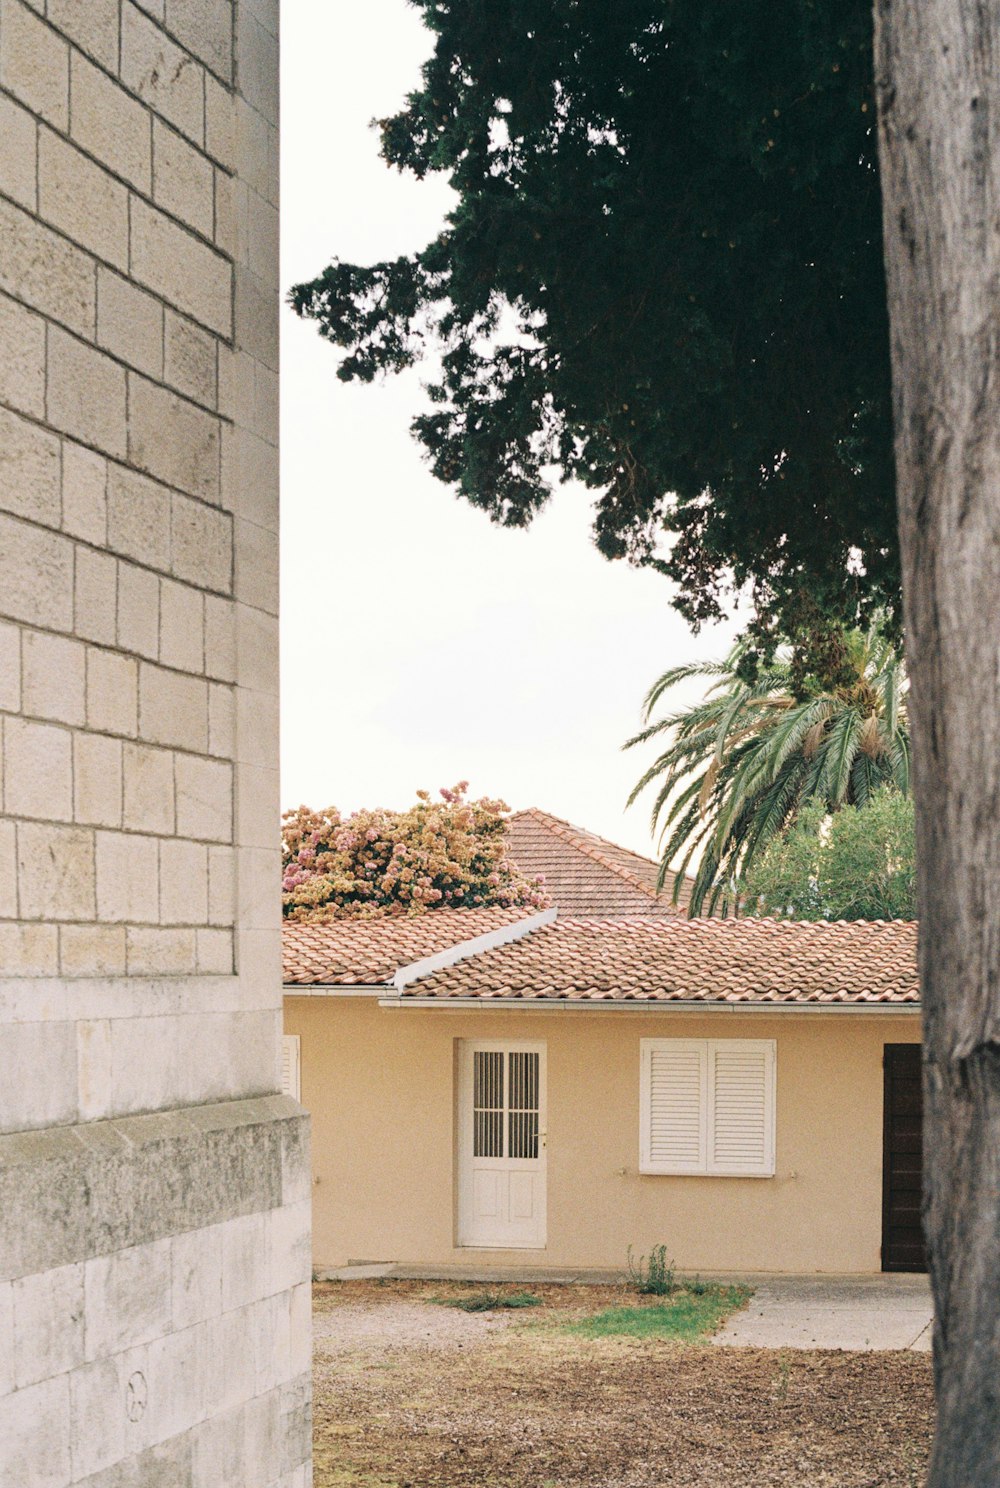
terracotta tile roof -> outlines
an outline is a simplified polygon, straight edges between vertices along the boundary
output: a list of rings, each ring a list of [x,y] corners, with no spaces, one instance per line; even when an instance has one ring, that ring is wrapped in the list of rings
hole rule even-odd
[[[399,968],[525,918],[532,912],[524,909],[485,908],[481,909],[434,910],[421,915],[370,919],[337,919],[325,924],[284,923],[282,930],[283,978],[286,985],[355,985],[370,986],[390,983]]]
[[[507,823],[510,856],[525,875],[545,874],[545,886],[561,914],[577,917],[622,918],[638,915],[660,917],[684,915],[690,896],[689,879],[682,883],[679,906],[672,903],[674,876],[669,875],[662,894],[656,891],[659,864],[535,807],[515,813]]]
[[[644,919],[617,921],[559,919],[510,944],[486,951],[411,983],[403,997],[609,1001],[631,1001],[770,1004],[919,1004],[914,922],[781,922],[764,919]]]

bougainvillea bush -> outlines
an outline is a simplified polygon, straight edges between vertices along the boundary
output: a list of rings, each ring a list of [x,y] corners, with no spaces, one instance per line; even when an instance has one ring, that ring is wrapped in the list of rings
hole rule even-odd
[[[549,903],[542,878],[526,879],[508,858],[505,825],[510,810],[501,799],[466,800],[467,781],[442,791],[437,802],[425,791],[418,791],[416,804],[404,812],[364,809],[345,817],[333,807],[318,811],[302,806],[285,814],[283,825],[283,911],[286,918],[319,923],[338,917],[370,917],[423,913],[434,909],[489,906],[543,908]]]

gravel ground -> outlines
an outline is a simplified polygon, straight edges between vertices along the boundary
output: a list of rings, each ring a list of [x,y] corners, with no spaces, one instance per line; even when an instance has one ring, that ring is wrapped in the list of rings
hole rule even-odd
[[[932,1424],[931,1371],[927,1357],[910,1353],[705,1348],[698,1345],[568,1335],[559,1324],[637,1299],[620,1287],[531,1286],[546,1305],[526,1311],[470,1314],[432,1304],[429,1299],[484,1290],[478,1287],[394,1281],[342,1283],[316,1287],[315,1376],[316,1488],[782,1488],[915,1488],[923,1481]]]

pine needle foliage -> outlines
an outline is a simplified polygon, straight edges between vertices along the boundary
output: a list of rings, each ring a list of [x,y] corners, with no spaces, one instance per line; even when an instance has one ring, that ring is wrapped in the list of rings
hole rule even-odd
[[[735,913],[742,897],[746,873],[773,841],[789,829],[806,803],[819,801],[828,813],[847,805],[863,807],[887,784],[904,796],[909,792],[910,754],[905,702],[906,676],[897,651],[876,622],[870,629],[844,631],[836,685],[799,673],[791,653],[778,650],[772,662],[746,669],[747,643],[739,643],[724,660],[674,667],[658,678],[644,700],[644,728],[624,745],[628,749],[655,743],[660,750],[632,790],[629,805],[650,788],[654,793],[650,819],[661,857],[660,884],[665,882],[668,869],[676,874],[674,897],[690,868],[693,875],[690,914]],[[692,707],[656,716],[670,692],[693,677],[709,683],[704,699]]]

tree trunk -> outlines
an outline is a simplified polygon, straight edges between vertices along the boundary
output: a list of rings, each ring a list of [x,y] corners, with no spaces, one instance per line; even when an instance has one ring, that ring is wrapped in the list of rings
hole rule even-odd
[[[933,1353],[939,1416],[930,1477],[935,1488],[996,1488],[1000,1481],[1000,366],[1000,9],[995,0],[876,0],[876,72],[894,392],[896,449],[917,818],[921,971],[924,1004],[925,1164],[924,1212],[936,1313]]]

